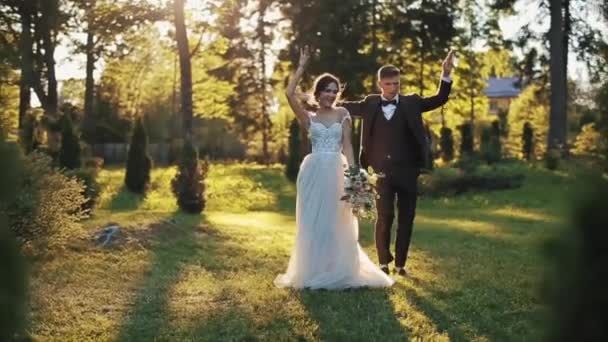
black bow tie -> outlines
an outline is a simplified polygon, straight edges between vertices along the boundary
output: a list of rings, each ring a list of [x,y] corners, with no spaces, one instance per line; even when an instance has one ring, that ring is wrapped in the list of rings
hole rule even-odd
[[[390,104],[392,104],[396,106],[397,104],[397,103],[396,99],[392,99],[394,100],[382,100],[381,102],[381,106],[386,106]]]

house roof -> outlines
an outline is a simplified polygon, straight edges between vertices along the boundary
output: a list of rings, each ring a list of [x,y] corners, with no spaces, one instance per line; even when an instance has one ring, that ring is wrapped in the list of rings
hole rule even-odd
[[[491,98],[494,97],[517,97],[521,92],[519,82],[519,78],[515,77],[511,77],[499,78],[491,77],[488,81],[488,85],[484,91],[485,95]]]

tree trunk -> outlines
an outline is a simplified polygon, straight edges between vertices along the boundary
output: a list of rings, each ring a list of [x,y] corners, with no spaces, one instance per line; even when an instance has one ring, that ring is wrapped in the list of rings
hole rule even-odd
[[[551,48],[550,47],[551,55],[550,71],[551,79],[551,106],[549,123],[548,146],[549,149],[560,149],[565,147],[566,139],[566,126],[567,116],[565,107],[567,94],[564,81],[566,69],[564,62],[564,54],[563,49],[564,45],[564,35],[562,17],[562,0],[551,0],[550,4],[551,20],[550,38]]]
[[[271,123],[269,117],[267,106],[267,98],[266,93],[268,85],[266,74],[266,61],[265,57],[266,49],[266,34],[265,30],[266,26],[265,17],[268,5],[265,1],[260,1],[258,11],[257,35],[260,42],[259,61],[260,65],[259,78],[259,89],[261,97],[262,123],[262,129],[263,157],[266,165],[270,165],[270,154],[269,150],[270,130]]]
[[[32,24],[31,19],[31,12],[26,4],[22,4],[20,7],[20,16],[22,28],[20,38],[21,73],[20,80],[20,97],[18,123],[20,129],[22,126],[26,113],[30,106],[31,96],[31,85],[33,82],[33,77],[32,73],[33,67],[33,42],[31,34],[31,30]]]
[[[192,139],[193,104],[192,101],[192,81],[191,64],[188,40],[184,17],[184,0],[174,0],[176,37],[180,64],[181,88],[181,110],[183,121],[184,139]]]
[[[94,38],[95,40],[94,31],[94,11],[96,3],[96,0],[91,0],[87,9],[87,18],[88,26],[87,31],[86,54],[86,75],[85,88],[84,109],[83,130],[86,132],[85,137],[88,143],[92,143],[92,137],[87,133],[92,131],[94,127],[93,111],[94,91],[95,84],[94,77],[94,71],[96,59]]]
[[[43,106],[47,115],[56,118],[58,113],[58,102],[57,83],[55,71],[55,66],[54,53],[56,42],[57,26],[59,5],[57,0],[46,0],[41,2],[41,32],[42,42],[44,50],[43,61],[46,68],[46,79],[47,87],[46,102]]]

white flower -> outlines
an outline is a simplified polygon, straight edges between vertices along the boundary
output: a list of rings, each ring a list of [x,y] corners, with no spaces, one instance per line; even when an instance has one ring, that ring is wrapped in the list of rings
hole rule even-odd
[[[344,187],[346,188],[350,188],[352,185],[352,181],[351,183],[350,177],[344,177]]]

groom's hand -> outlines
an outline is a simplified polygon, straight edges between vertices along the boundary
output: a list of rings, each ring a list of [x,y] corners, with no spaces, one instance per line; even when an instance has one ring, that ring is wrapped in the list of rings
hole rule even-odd
[[[442,65],[443,69],[443,76],[445,76],[449,77],[451,73],[453,67],[454,55],[454,51],[450,50]]]

